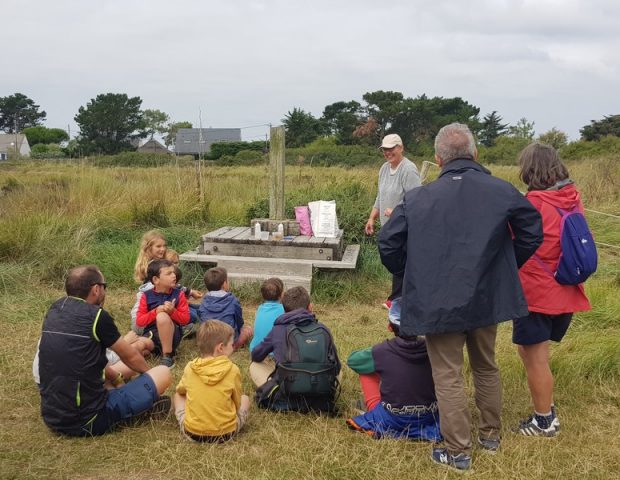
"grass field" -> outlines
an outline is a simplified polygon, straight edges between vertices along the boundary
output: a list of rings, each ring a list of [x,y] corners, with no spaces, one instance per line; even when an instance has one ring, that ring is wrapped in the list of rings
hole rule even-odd
[[[194,169],[171,167],[149,168],[98,168],[86,163],[43,163],[0,164],[0,427],[0,478],[110,478],[147,479],[160,478],[259,479],[456,478],[460,476],[431,463],[429,444],[394,440],[378,441],[347,431],[343,419],[352,414],[360,392],[356,376],[345,368],[338,418],[269,413],[253,408],[247,428],[237,439],[225,445],[198,445],[182,440],[172,416],[164,422],[140,424],[97,439],[68,439],[51,434],[40,419],[38,391],[32,380],[31,365],[44,314],[53,300],[63,295],[62,276],[69,266],[87,262],[99,264],[109,284],[106,306],[123,332],[129,328],[129,312],[135,298],[132,270],[141,234],[154,226],[162,227],[172,248],[181,251],[195,247],[201,234],[222,225],[245,224],[249,215],[263,208],[268,187],[266,167],[214,167],[204,170],[205,203],[197,202]],[[475,449],[471,476],[483,479],[514,478],[619,479],[620,428],[620,248],[600,247],[600,270],[586,285],[594,310],[577,316],[564,342],[553,347],[552,366],[556,380],[555,398],[563,429],[557,439],[525,438],[510,431],[531,409],[523,368],[511,342],[511,323],[501,325],[497,347],[504,391],[502,449],[495,457]],[[350,240],[363,242],[358,271],[344,274],[320,273],[314,278],[313,293],[317,317],[332,329],[342,360],[354,349],[365,347],[388,337],[385,312],[379,305],[389,289],[389,278],[379,262],[374,243],[363,239],[362,227],[374,197],[377,168],[326,168],[292,167],[287,168],[287,207],[318,199],[337,198],[340,220]],[[617,158],[601,158],[568,165],[589,209],[620,214],[620,168]],[[620,220],[589,212],[588,217],[598,242],[620,246]],[[259,292],[244,287],[239,293],[247,321],[252,323]],[[197,354],[194,344],[182,344],[174,377],[178,382],[184,363]],[[247,349],[232,355],[244,375],[244,392],[252,393],[247,371],[249,362]],[[519,186],[516,167],[492,167],[493,173]],[[185,264],[183,278],[199,287],[200,270]]]

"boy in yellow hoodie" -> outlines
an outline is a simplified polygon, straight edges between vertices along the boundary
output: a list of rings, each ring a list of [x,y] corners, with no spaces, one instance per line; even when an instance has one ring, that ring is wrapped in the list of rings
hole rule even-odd
[[[189,362],[186,366],[181,380],[177,386],[174,398],[175,414],[182,432],[190,439],[200,442],[222,442],[230,439],[242,428],[248,417],[250,406],[249,396],[242,395],[240,369],[228,358],[233,352],[234,329],[228,325],[218,320],[209,320],[201,324],[197,334],[197,345],[201,356]]]

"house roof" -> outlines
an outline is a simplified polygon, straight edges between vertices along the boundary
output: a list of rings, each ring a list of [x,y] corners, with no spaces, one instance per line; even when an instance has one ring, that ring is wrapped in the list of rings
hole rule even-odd
[[[167,148],[158,141],[154,139],[150,139],[137,149],[139,152],[148,153],[171,153]]]
[[[25,140],[27,142],[26,136],[23,134],[0,134],[0,152],[6,153],[11,150],[21,150],[22,144]],[[17,147],[14,145],[17,140]]]
[[[202,128],[204,129],[195,128],[187,129],[183,128],[178,130],[176,138],[175,147],[176,152],[182,154],[196,154],[209,152],[212,144],[218,142],[226,142],[241,141],[241,128]]]

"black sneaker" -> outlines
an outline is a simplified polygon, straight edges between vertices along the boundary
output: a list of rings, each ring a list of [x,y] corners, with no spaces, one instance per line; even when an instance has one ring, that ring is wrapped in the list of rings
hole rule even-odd
[[[182,333],[182,338],[183,340],[191,338],[195,336],[197,332],[198,328],[197,324],[189,322],[188,324],[181,327]]]
[[[555,437],[559,432],[559,419],[556,423],[554,418],[548,419],[535,414],[533,414],[527,419],[521,422],[518,428],[518,433],[527,436]]]
[[[471,456],[462,452],[456,455],[450,454],[446,448],[433,447],[431,457],[434,462],[462,472],[471,469]]]
[[[485,438],[479,437],[478,439],[478,443],[482,448],[484,450],[489,453],[494,454],[499,450],[500,444],[500,439]]]
[[[172,356],[168,355],[162,355],[159,363],[160,365],[165,366],[171,369],[175,366],[174,358]]]

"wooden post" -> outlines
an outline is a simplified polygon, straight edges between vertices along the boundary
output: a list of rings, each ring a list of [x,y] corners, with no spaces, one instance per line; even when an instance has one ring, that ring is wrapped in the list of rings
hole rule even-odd
[[[285,131],[283,126],[270,128],[270,162],[269,175],[270,179],[269,216],[270,220],[281,220],[285,218],[284,184],[285,174]]]

